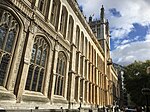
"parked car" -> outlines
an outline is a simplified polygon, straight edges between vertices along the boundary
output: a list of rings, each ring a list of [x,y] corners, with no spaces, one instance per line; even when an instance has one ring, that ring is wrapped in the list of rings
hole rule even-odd
[[[125,109],[125,112],[137,112],[137,110],[135,109]]]

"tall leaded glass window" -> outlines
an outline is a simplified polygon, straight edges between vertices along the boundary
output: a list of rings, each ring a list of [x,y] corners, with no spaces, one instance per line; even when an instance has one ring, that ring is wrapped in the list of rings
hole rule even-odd
[[[29,67],[27,81],[26,80],[26,85],[25,89],[27,90],[39,92],[42,92],[44,83],[45,72],[46,68],[46,63],[48,55],[48,48],[49,50],[48,44],[43,37],[37,36],[35,39],[34,44],[32,50],[30,65]]]
[[[83,46],[81,48],[82,55],[84,51],[84,35],[82,31],[81,36],[81,45],[79,46]]]
[[[80,97],[84,98],[83,97],[83,79],[81,79],[80,82]]]
[[[15,45],[19,30],[19,25],[17,21],[13,16],[12,14],[5,10],[1,9],[0,10],[0,86],[4,86],[4,87],[6,86],[6,82],[7,80],[10,67],[11,63],[14,50]]]
[[[74,94],[74,98],[77,102],[78,98],[78,89],[79,83],[78,79],[79,81],[78,77],[75,77],[75,89]]]
[[[56,12],[58,7],[57,6],[56,2],[54,0],[53,2],[51,14],[51,20],[50,20],[53,25],[55,25]]]
[[[53,3],[52,8],[50,21],[52,24],[53,25],[56,27],[58,26],[58,22],[60,9],[60,0],[53,0]]]
[[[63,96],[64,81],[64,79],[66,71],[66,64],[67,60],[66,57],[63,52],[59,52],[58,55],[57,65],[56,74],[55,89],[54,93],[55,95],[59,95]]]
[[[67,39],[70,43],[72,41],[73,31],[74,23],[74,21],[71,15],[69,18],[69,21],[68,31],[68,35]]]
[[[81,55],[80,60],[80,75],[83,76],[83,57]]]
[[[80,38],[80,30],[79,26],[77,26],[76,31],[76,42],[75,42],[78,50],[79,50],[79,46]]]
[[[76,52],[76,60],[75,69],[77,74],[78,74],[78,70],[79,60],[79,54],[80,53]]]
[[[66,34],[67,20],[68,13],[65,7],[63,5],[62,11],[60,25],[60,31],[64,37],[65,39]]]
[[[86,36],[85,39],[85,57],[88,58],[87,55],[88,51],[87,53],[88,47],[88,41]]]

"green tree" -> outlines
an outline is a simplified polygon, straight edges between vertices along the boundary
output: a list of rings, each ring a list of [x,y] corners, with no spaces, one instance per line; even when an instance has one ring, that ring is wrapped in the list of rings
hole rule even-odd
[[[150,60],[145,61],[147,62],[142,62],[138,61],[140,62],[135,61],[135,62],[125,67],[125,72],[124,77],[125,77],[124,81],[126,90],[127,90],[127,93],[129,93],[131,98],[131,101],[135,103],[137,105],[141,105],[139,106],[145,105],[146,99],[145,101],[145,96],[143,95],[141,91],[143,87],[144,88],[146,87],[150,88],[150,74],[147,73],[146,70],[147,72],[147,67],[149,67],[150,65]]]

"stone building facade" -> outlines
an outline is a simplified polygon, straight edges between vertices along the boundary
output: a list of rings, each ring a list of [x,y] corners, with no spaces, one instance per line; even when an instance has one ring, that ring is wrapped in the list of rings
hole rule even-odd
[[[82,13],[81,13],[75,0],[1,0],[0,3],[0,107],[7,109],[19,109],[33,108],[37,107],[47,109],[73,108],[77,108],[82,105],[83,108],[88,108],[101,107],[109,105],[113,105],[112,92],[110,85],[114,78],[117,82],[117,75],[112,66],[108,64],[110,57],[108,48],[104,49],[101,46]],[[103,29],[103,38],[108,37]],[[103,26],[105,30],[105,23]],[[105,42],[106,45],[109,45]]]
[[[112,60],[110,54],[110,37],[109,24],[108,20],[105,19],[105,14],[104,10],[105,12],[103,5],[102,6],[100,13],[100,19],[92,20],[92,16],[89,17],[89,24],[98,41],[102,48],[104,52],[105,62],[105,74],[107,74],[106,77],[106,89],[107,93],[106,91],[107,98],[106,96],[107,100],[107,106],[110,107],[114,106],[115,108],[118,104],[118,99],[120,98],[120,94],[119,93],[120,89],[118,81],[118,74],[116,70],[113,65],[111,67],[110,65],[112,64]]]

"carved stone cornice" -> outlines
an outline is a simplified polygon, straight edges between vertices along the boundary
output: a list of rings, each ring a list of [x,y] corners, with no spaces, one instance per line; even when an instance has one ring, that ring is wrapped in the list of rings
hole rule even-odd
[[[25,13],[25,15],[29,16],[31,18],[33,14],[32,15],[33,11],[23,0],[9,0],[12,4],[16,6],[18,9],[24,13]]]

